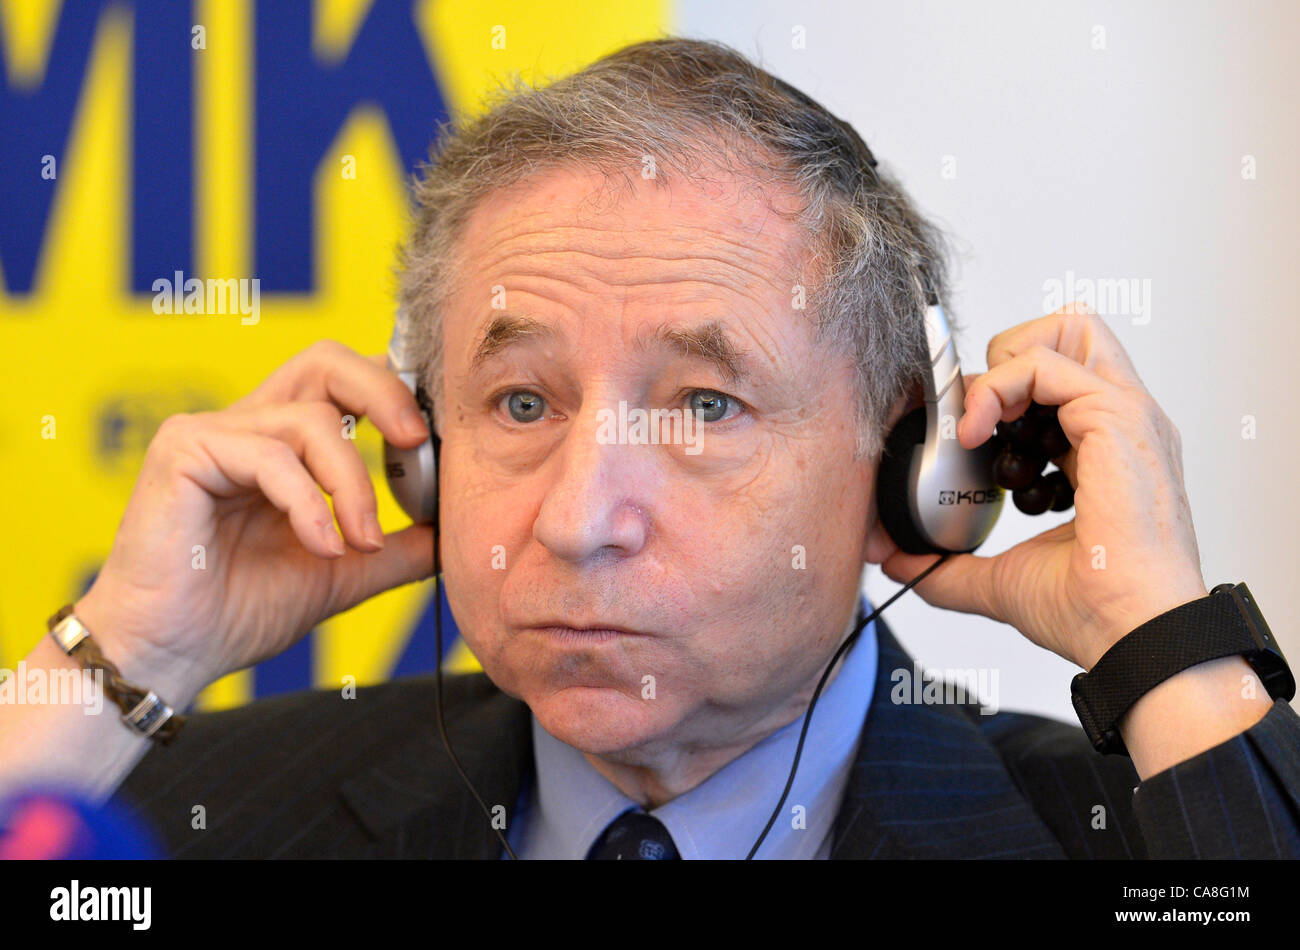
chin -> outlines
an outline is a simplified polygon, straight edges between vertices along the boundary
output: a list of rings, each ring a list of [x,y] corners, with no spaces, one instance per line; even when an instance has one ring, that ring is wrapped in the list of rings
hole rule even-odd
[[[558,690],[525,690],[522,696],[543,728],[554,737],[587,754],[608,755],[633,749],[664,736],[675,723],[672,712],[662,699],[645,700],[613,688],[581,686],[571,686]]]

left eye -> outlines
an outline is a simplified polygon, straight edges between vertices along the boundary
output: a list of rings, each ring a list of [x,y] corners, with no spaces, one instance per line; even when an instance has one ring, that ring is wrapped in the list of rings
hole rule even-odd
[[[545,400],[537,394],[529,391],[518,391],[509,394],[507,398],[507,407],[514,421],[525,423],[535,421],[543,416],[546,405]]]
[[[703,421],[708,422],[714,422],[722,420],[726,415],[729,408],[734,405],[739,409],[739,401],[722,393],[711,390],[696,390],[690,396],[688,405],[689,411]]]

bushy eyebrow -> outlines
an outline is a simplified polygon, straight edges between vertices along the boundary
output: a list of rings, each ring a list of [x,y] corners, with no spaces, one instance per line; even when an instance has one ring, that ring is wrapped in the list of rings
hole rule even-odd
[[[707,321],[692,327],[662,326],[656,330],[653,339],[658,345],[671,349],[688,358],[698,358],[713,363],[730,385],[751,375],[747,352],[737,346],[720,321]],[[644,349],[650,344],[639,338],[636,345],[638,349]]]
[[[702,359],[713,364],[730,385],[750,377],[751,370],[748,353],[737,346],[720,321],[710,320],[694,326],[680,326],[664,325],[657,328],[649,339],[638,337],[634,347],[642,351],[656,346],[669,349],[684,357]],[[562,338],[562,331],[525,315],[503,314],[490,321],[475,347],[471,361],[471,372],[476,371],[492,357],[513,346],[530,339],[542,338],[554,340]]]
[[[471,372],[478,370],[488,359],[511,346],[530,338],[557,339],[563,335],[553,327],[523,315],[504,314],[493,319],[489,324],[475,347],[470,366]]]

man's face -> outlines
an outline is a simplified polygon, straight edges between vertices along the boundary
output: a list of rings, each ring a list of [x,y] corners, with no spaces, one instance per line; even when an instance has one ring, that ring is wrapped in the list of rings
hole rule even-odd
[[[797,715],[855,610],[861,565],[876,544],[872,460],[855,460],[855,392],[850,358],[815,344],[812,314],[795,306],[801,233],[748,184],[724,176],[704,187],[676,178],[667,189],[636,177],[634,191],[595,207],[588,200],[605,181],[600,174],[565,167],[534,177],[476,207],[459,248],[458,279],[444,312],[445,370],[441,486],[442,552],[450,603],[469,646],[497,686],[526,702],[548,733],[588,753],[634,762],[640,757],[755,740]],[[680,444],[639,444],[631,428],[618,432],[619,402],[634,410],[674,409],[703,413],[694,445],[681,428],[651,427]]]

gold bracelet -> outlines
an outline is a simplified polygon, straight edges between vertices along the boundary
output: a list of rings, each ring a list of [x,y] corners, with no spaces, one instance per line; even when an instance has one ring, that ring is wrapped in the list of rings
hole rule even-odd
[[[105,658],[86,627],[73,613],[73,604],[67,604],[48,620],[49,633],[65,654],[76,659],[85,670],[102,671],[105,694],[122,710],[122,720],[133,732],[164,745],[169,744],[184,723],[186,718],[176,712],[154,692],[144,690],[124,680],[115,665]]]

